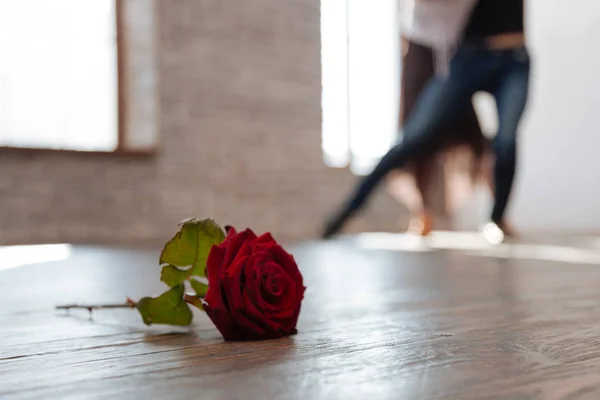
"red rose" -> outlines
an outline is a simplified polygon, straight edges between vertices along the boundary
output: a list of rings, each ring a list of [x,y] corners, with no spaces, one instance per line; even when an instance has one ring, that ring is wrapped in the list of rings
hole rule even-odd
[[[208,291],[205,297],[204,309],[225,340],[252,340],[277,338],[296,333],[296,326],[305,289],[302,276],[293,257],[284,250],[272,237],[270,232],[258,237],[249,228],[239,233],[229,226],[226,239],[221,244],[212,247],[207,262]]]

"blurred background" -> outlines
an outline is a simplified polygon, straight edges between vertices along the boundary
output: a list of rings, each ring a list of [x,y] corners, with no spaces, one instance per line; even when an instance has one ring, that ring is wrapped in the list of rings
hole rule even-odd
[[[273,232],[280,241],[296,242],[316,238],[326,215],[338,205],[360,175],[366,173],[396,138],[399,98],[400,44],[397,0],[331,0],[177,0],[0,0],[0,245],[42,243],[159,244],[169,239],[178,221],[191,216],[211,216],[221,223]],[[600,200],[600,137],[596,132],[600,124],[600,57],[595,50],[600,31],[600,5],[595,1],[528,0],[527,5],[527,35],[533,62],[531,98],[521,129],[520,168],[508,216],[517,229],[526,234],[593,235],[600,233],[600,214],[595,210]],[[385,190],[380,190],[364,213],[351,224],[349,231],[404,231],[410,216],[405,206],[394,201]],[[476,191],[453,216],[442,205],[437,212],[451,220],[453,229],[476,229],[484,220],[490,201],[484,191]],[[495,132],[495,107],[490,97],[476,96],[478,115],[487,133]],[[445,198],[443,181],[436,189]]]

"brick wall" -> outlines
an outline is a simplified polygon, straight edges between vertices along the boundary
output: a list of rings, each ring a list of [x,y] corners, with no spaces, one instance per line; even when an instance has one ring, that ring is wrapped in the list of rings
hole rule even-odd
[[[0,244],[55,242],[114,243],[160,243],[170,236],[179,220],[192,216],[211,216],[223,223],[252,227],[259,231],[270,230],[284,242],[314,238],[325,217],[348,192],[356,179],[346,170],[327,168],[322,161],[321,144],[319,0],[256,0],[251,2],[238,0],[180,0],[174,1],[128,0],[128,7],[154,7],[157,24],[156,41],[157,64],[145,66],[158,72],[161,146],[154,157],[134,157],[55,153],[0,153]],[[404,209],[382,191],[373,200],[364,216],[353,222],[350,230],[398,230],[398,217],[407,218]],[[129,30],[143,32],[143,23],[136,24],[135,13],[128,12]],[[131,59],[141,47],[128,48]],[[134,90],[129,101],[136,101]]]

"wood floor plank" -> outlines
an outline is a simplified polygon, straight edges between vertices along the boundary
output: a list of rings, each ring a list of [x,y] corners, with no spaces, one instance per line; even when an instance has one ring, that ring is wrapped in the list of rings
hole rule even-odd
[[[192,327],[145,326],[134,310],[97,310],[90,319],[86,311],[56,312],[54,304],[77,302],[113,302],[161,292],[156,251],[77,247],[69,259],[0,271],[0,399],[118,398],[124,400],[158,398],[181,399],[305,399],[310,397],[332,399],[371,398],[390,399],[600,399],[600,266],[578,261],[570,263],[531,258],[503,259],[494,254],[471,254],[467,250],[395,251],[362,248],[349,240],[311,243],[292,248],[308,287],[299,324],[299,335],[279,340],[244,343],[225,343],[203,313],[197,312]]]

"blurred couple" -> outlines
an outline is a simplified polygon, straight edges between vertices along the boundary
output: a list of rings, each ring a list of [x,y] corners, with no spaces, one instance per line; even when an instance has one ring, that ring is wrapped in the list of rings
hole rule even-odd
[[[517,156],[517,130],[527,102],[529,81],[530,61],[524,34],[524,0],[401,0],[401,7],[403,50],[403,71],[401,83],[400,124],[402,128],[400,140],[381,159],[372,172],[361,180],[349,197],[329,219],[322,233],[322,238],[328,238],[340,231],[349,219],[362,209],[379,184],[385,179],[394,179],[392,172],[401,170],[413,174],[421,200],[421,206],[410,227],[419,234],[427,235],[433,227],[429,189],[435,161],[442,154],[460,147],[466,147],[472,153],[474,178],[482,177],[493,192],[494,202],[489,221],[484,228],[485,237],[496,242],[515,234],[506,221],[505,215],[515,175]],[[480,91],[487,92],[495,98],[498,114],[498,130],[492,141],[484,138],[472,101],[473,94]],[[491,159],[494,173],[486,173],[485,165]]]

